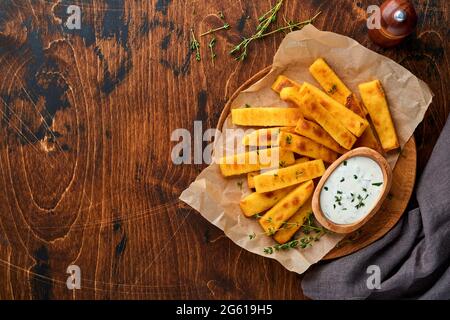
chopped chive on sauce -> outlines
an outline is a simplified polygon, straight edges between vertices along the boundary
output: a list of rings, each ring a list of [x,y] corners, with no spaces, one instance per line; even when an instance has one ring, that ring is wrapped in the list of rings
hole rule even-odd
[[[347,166],[347,160],[344,160],[343,163],[344,166]]]
[[[357,180],[358,178],[358,176],[357,175],[353,175],[354,179]]]
[[[328,191],[328,187],[325,186],[324,189],[326,191]]]
[[[341,183],[345,181],[345,178],[343,176],[340,181]]]
[[[380,186],[384,183],[382,182],[378,182],[376,183],[372,183],[372,185],[376,186]]]

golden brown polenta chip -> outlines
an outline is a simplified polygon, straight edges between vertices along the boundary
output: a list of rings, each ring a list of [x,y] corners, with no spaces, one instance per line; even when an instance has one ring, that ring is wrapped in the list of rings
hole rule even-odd
[[[383,148],[385,151],[389,151],[398,148],[399,144],[394,124],[390,112],[383,88],[379,80],[374,80],[374,81],[363,83],[359,85],[359,89],[363,102],[369,113]]]

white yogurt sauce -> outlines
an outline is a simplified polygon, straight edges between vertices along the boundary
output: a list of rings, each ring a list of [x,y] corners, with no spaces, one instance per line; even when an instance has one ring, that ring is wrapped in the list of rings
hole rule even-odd
[[[384,181],[382,171],[378,163],[368,157],[362,156],[356,156],[343,161],[331,174],[326,181],[320,193],[320,205],[323,213],[328,219],[337,224],[350,224],[358,221],[367,215],[376,204],[383,188]]]

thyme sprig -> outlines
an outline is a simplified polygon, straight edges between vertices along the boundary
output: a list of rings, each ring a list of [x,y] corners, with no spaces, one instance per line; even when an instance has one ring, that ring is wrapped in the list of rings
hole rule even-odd
[[[214,52],[214,48],[216,43],[216,39],[217,38],[213,37],[212,38],[208,44],[208,46],[210,50],[211,60],[213,64],[214,62],[214,61],[216,57],[216,53]]]
[[[233,48],[229,53],[233,55],[237,53],[236,60],[241,61],[245,59],[247,55],[247,48],[250,43],[255,40],[261,38],[272,23],[276,21],[278,12],[283,4],[284,0],[278,0],[276,4],[268,11],[258,18],[259,23],[256,28],[256,33],[248,38],[244,38],[240,43],[233,47]]]
[[[310,214],[303,224],[301,229],[303,234],[303,236],[299,238],[295,239],[283,244],[276,244],[273,246],[266,247],[262,250],[267,254],[271,254],[276,251],[287,250],[295,248],[307,249],[305,248],[312,246],[314,242],[319,241],[322,236],[329,232],[328,230],[321,226],[316,226],[313,221],[312,214]]]
[[[201,34],[200,33],[200,37],[202,37],[209,34],[214,33],[221,30],[226,30],[230,28],[230,25],[228,23],[224,23],[224,25],[220,27],[212,29],[210,29],[207,31]]]
[[[194,31],[191,27],[191,33],[190,48],[191,50],[196,52],[195,56],[197,61],[199,61],[201,60],[200,49],[200,45],[195,36]]]
[[[319,241],[321,237],[326,233],[324,232],[322,233],[318,233],[314,235],[310,235],[304,236],[298,239],[295,239],[283,244],[277,244],[273,246],[266,247],[263,249],[264,253],[268,254],[272,254],[274,251],[278,251],[291,249],[299,247],[302,249],[305,249],[313,245],[313,242],[315,242]]]
[[[277,28],[271,31],[267,31],[272,24],[277,20],[277,16],[280,9],[284,1],[285,0],[278,0],[274,6],[268,11],[258,18],[259,24],[257,25],[255,33],[251,36],[247,38],[244,38],[241,42],[234,46],[230,52],[231,55],[236,55],[235,58],[238,61],[243,61],[247,57],[248,53],[248,48],[249,44],[255,40],[263,38],[279,32],[287,30],[291,31],[302,28],[304,25],[312,23],[317,17],[322,12],[319,12],[314,16],[310,19],[304,21],[298,22],[287,22],[287,25]]]

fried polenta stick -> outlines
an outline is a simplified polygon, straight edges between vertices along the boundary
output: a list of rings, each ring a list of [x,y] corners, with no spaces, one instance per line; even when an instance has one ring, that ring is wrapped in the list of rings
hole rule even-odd
[[[284,100],[288,100],[293,102],[302,108],[303,114],[309,118],[315,120],[322,128],[326,130],[335,141],[345,149],[350,150],[356,141],[356,137],[348,130],[344,126],[339,120],[324,108],[320,102],[316,98],[316,97],[308,93],[302,95],[296,88],[285,88],[280,92],[280,97]]]
[[[258,214],[271,208],[284,197],[296,187],[292,186],[286,188],[265,193],[252,193],[240,201],[240,206],[245,216],[250,217],[256,214]]]
[[[344,105],[349,109],[363,118],[366,119],[367,111],[358,99],[337,75],[331,67],[327,64],[323,58],[319,58],[310,66],[309,71],[325,91],[333,98],[340,103]],[[362,146],[368,147],[382,153],[383,151],[370,124],[355,144],[355,147]]]
[[[313,95],[328,112],[342,123],[344,127],[357,137],[361,136],[364,131],[369,125],[367,121],[332,98],[322,91],[316,87],[306,82],[302,86],[300,90],[300,94],[303,95],[309,94]]]
[[[311,196],[314,189],[314,184],[312,180],[303,183],[292,191],[262,216],[259,220],[260,224],[264,230],[268,235],[273,235],[282,225],[286,221],[294,215],[298,210],[308,199]]]
[[[250,172],[257,171],[264,168],[269,168],[280,165],[278,164],[283,162],[286,166],[295,162],[294,154],[290,151],[276,147],[275,148],[271,148],[246,152],[229,156],[223,157],[219,160],[219,165],[222,175],[226,177],[229,176],[244,174]]]
[[[248,187],[249,189],[253,189],[255,188],[254,177],[262,173],[258,171],[255,172],[251,172],[247,174],[247,181]],[[302,157],[297,159],[296,159],[294,163],[297,164],[307,162],[311,160],[307,157]],[[281,162],[280,165],[280,167],[285,167],[286,165],[286,164]]]
[[[374,81],[363,83],[359,85],[359,89],[363,102],[367,109],[373,122],[376,131],[381,142],[383,148],[386,152],[395,149],[399,147],[399,143],[394,124],[390,112],[384,91],[379,80],[374,80]]]
[[[309,180],[322,176],[325,171],[325,167],[322,160],[315,160],[297,164],[284,168],[268,171],[254,177],[256,192],[261,193],[277,190],[293,185]]]
[[[279,138],[278,145],[283,148],[294,152],[303,156],[306,156],[315,159],[321,159],[326,162],[331,163],[335,161],[338,157],[337,153],[314,141],[306,137],[301,136],[296,134],[292,134],[287,132],[281,132],[278,138]]]
[[[275,81],[272,85],[271,89],[278,93],[280,93],[283,88],[288,87],[296,87],[300,88],[301,85],[298,83],[290,79],[283,75],[279,75]]]
[[[312,207],[311,198],[309,198],[301,208],[288,220],[284,224],[275,234],[273,238],[279,243],[282,244],[288,242],[292,237],[301,227],[312,212]]]
[[[339,145],[324,129],[317,124],[311,121],[307,120],[303,118],[300,118],[297,123],[297,125],[295,128],[295,132],[316,142],[338,153],[342,154],[348,151]]]
[[[351,91],[347,87],[325,61],[323,58],[317,58],[314,62],[309,68],[309,70],[312,75],[325,91],[328,95],[341,104],[345,105],[347,101],[347,98],[351,95]]]
[[[249,126],[261,126],[265,127],[276,126],[295,126],[301,114],[300,110],[297,108],[285,108],[267,107],[262,108],[246,108],[232,109],[232,123],[236,125]]]

